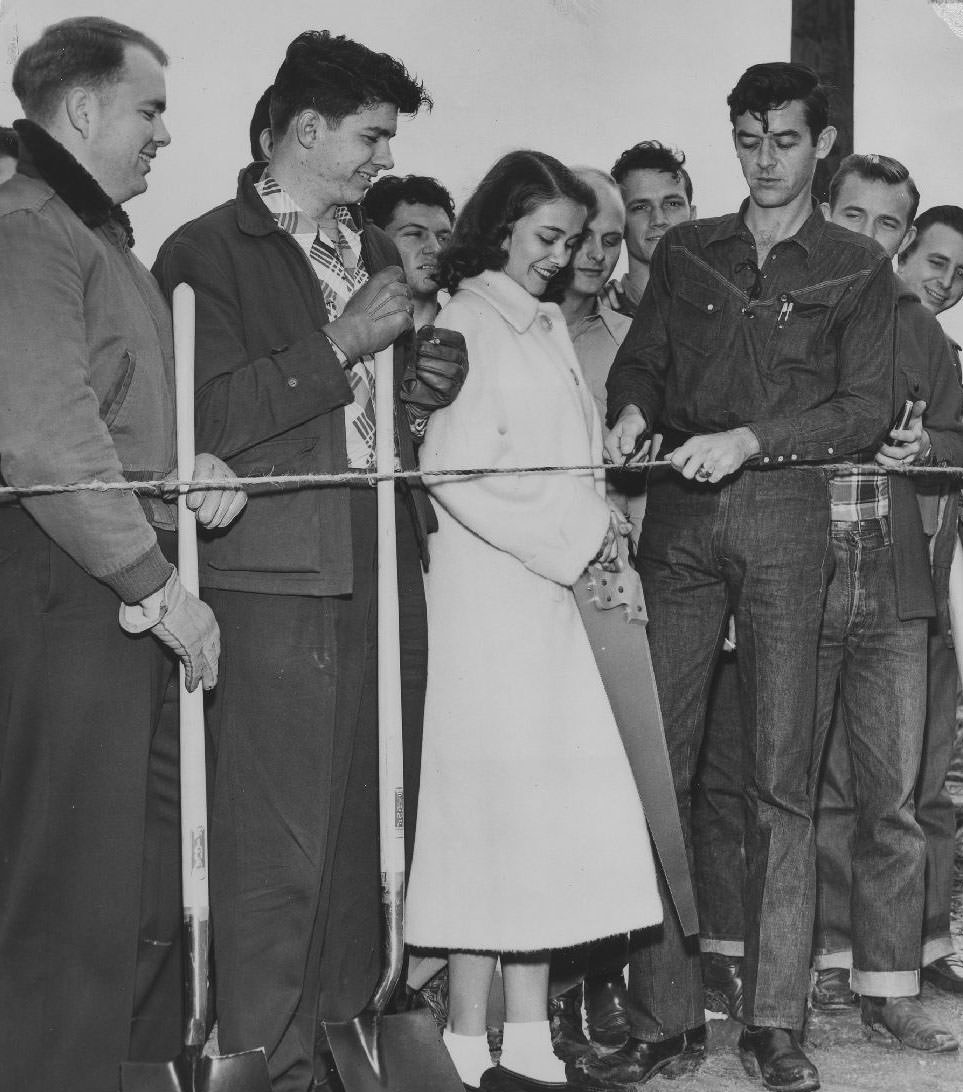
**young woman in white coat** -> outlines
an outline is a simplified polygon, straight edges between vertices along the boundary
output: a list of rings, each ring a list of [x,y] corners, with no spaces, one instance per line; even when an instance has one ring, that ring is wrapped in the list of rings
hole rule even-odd
[[[427,581],[430,644],[421,789],[407,911],[409,945],[449,952],[449,1022],[444,1038],[466,1087],[498,1092],[566,1087],[564,1068],[552,1051],[547,1015],[549,951],[656,924],[663,917],[642,807],[571,588],[592,561],[615,564],[618,537],[629,529],[606,502],[602,473],[569,471],[525,475],[484,473],[462,478],[432,476],[433,469],[595,465],[601,461],[601,424],[557,306],[540,298],[559,287],[595,202],[593,192],[556,159],[524,150],[499,159],[465,206],[439,264],[440,280],[453,294],[437,323],[466,337],[471,369],[457,401],[432,415],[422,450],[422,464],[439,516]],[[491,1066],[486,1037],[486,1007],[497,956],[502,960],[506,1015],[501,1066]]]

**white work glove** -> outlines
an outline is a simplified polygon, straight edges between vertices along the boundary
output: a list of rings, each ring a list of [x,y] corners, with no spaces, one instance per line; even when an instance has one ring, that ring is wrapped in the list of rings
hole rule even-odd
[[[184,665],[187,689],[192,692],[200,682],[205,690],[212,689],[216,683],[220,648],[219,628],[213,613],[207,605],[184,588],[175,569],[163,587],[136,605],[121,604],[119,623],[127,633],[140,634],[150,630],[156,638],[173,651]]]

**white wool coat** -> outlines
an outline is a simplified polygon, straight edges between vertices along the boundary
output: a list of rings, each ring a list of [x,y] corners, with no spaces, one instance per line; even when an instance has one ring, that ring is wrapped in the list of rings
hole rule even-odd
[[[433,414],[422,450],[422,465],[439,514],[427,586],[429,621],[429,658],[420,797],[407,909],[406,938],[413,947],[527,952],[570,945],[659,923],[662,913],[643,810],[571,588],[601,545],[610,515],[601,474],[582,472],[447,479],[430,476],[433,469],[596,464],[601,461],[601,425],[557,305],[540,302],[501,271],[466,279],[436,322],[465,334],[471,364],[466,384],[454,404]]]

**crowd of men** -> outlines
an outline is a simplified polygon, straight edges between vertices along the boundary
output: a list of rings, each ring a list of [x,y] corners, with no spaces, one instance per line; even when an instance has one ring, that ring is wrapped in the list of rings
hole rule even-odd
[[[178,659],[191,686],[209,689],[217,1023],[222,1052],[263,1048],[278,1092],[339,1087],[321,1025],[364,1008],[379,973],[374,491],[344,486],[290,492],[231,488],[234,474],[328,473],[373,463],[372,354],[394,345],[397,465],[411,470],[429,413],[456,397],[469,365],[459,339],[433,326],[440,306],[435,264],[456,220],[453,198],[435,178],[388,175],[398,112],[414,114],[432,100],[399,61],[323,31],[299,35],[251,118],[251,155],[233,199],[173,232],[150,274],[135,259],[124,203],[145,190],[152,159],[166,146],[164,50],[144,34],[102,18],[57,23],[21,54],[13,84],[26,116],[0,135],[0,458],[3,484],[21,491],[0,505],[0,1047],[11,1088],[115,1089],[120,1061],[173,1058],[181,1036],[176,737],[167,691]],[[963,299],[963,207],[927,207],[907,167],[880,153],[844,158],[822,207],[810,196],[814,170],[835,143],[825,90],[807,67],[773,62],[747,69],[728,96],[733,140],[749,193],[737,213],[699,221],[683,153],[653,139],[624,150],[611,169],[576,167],[597,197],[559,305],[608,432],[609,498],[627,514],[649,614],[648,632],[673,775],[700,905],[700,936],[684,936],[664,890],[664,926],[583,952],[583,982],[551,1001],[552,1038],[574,1088],[612,1092],[696,1067],[706,1052],[706,1007],[740,1020],[742,1062],[771,1089],[808,1092],[820,1078],[801,1046],[808,1005],[830,1013],[859,1005],[863,1024],[924,1053],[957,1051],[957,1036],[920,1003],[920,981],[963,994],[963,963],[949,932],[955,817],[945,786],[955,732],[957,670],[949,626],[949,576],[958,537],[958,482],[905,469],[963,466],[963,402],[958,351],[935,319]],[[173,562],[174,511],[166,494],[30,492],[44,483],[162,479],[174,468],[171,291],[186,279],[197,297],[197,477],[228,482],[190,495],[202,528],[201,601],[182,589]],[[415,478],[399,484],[398,534],[407,806],[415,815],[427,646],[420,565],[427,565],[434,514]],[[646,476],[620,466],[656,458]],[[624,241],[629,268],[612,280]]]

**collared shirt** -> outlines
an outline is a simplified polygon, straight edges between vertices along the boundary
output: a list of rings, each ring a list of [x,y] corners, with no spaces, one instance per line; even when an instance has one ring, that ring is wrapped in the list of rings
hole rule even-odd
[[[361,233],[356,229],[349,210],[344,206],[337,206],[334,216],[338,231],[338,240],[332,241],[316,222],[303,211],[266,169],[255,189],[281,229],[292,235],[305,254],[319,282],[329,317],[335,319],[340,316],[349,300],[369,279],[361,256]],[[374,463],[374,358],[366,355],[346,369],[355,400],[345,408],[347,464],[353,468],[370,468]]]
[[[568,330],[587,385],[599,408],[600,416],[604,422],[606,407],[606,380],[617,351],[627,333],[631,323],[629,318],[596,301],[593,311],[568,326]]]
[[[640,303],[642,295],[626,272],[620,280],[613,279],[605,285],[600,295],[603,304],[613,311],[630,318],[634,317]]]
[[[676,225],[668,231],[654,252],[649,283],[630,331],[614,363],[608,383],[610,418],[629,404],[638,405],[650,425],[684,434],[714,433],[749,426],[760,443],[760,462],[828,461],[876,446],[885,434],[892,402],[896,281],[883,250],[871,240],[826,221],[816,206],[796,235],[775,245],[759,269],[755,241],[744,220],[747,201],[737,214]]]

